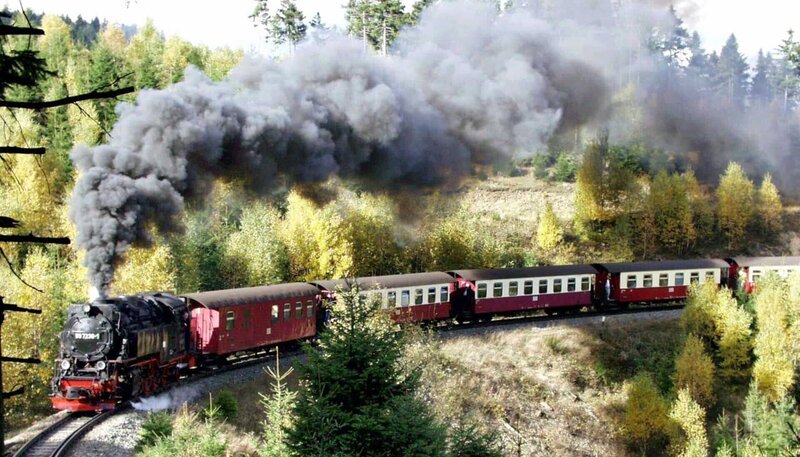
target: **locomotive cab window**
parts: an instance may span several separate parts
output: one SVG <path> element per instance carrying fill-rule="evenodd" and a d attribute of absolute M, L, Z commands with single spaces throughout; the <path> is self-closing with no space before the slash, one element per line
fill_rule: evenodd
<path fill-rule="evenodd" d="M 648 288 L 648 287 L 652 287 L 653 283 L 652 274 L 647 274 L 643 275 L 643 287 Z"/>
<path fill-rule="evenodd" d="M 567 281 L 567 291 L 570 292 L 574 292 L 576 289 L 576 278 L 568 278 Z"/>
<path fill-rule="evenodd" d="M 443 285 L 440 289 L 440 302 L 444 303 L 449 301 L 448 292 L 448 287 Z"/>
<path fill-rule="evenodd" d="M 669 277 L 668 273 L 662 273 L 660 274 L 659 275 L 659 287 L 667 287 L 669 283 Z"/>
<path fill-rule="evenodd" d="M 509 283 L 509 291 L 508 295 L 511 296 L 517 296 L 518 294 L 518 282 L 514 281 Z"/>
<path fill-rule="evenodd" d="M 539 294 L 546 294 L 548 291 L 548 280 L 544 279 L 543 280 L 539 280 L 539 284 L 538 291 L 539 289 Z"/>
<path fill-rule="evenodd" d="M 684 284 L 684 273 L 682 272 L 678 273 L 675 273 L 675 286 L 683 286 Z"/>
<path fill-rule="evenodd" d="M 272 305 L 271 310 L 271 322 L 276 324 L 279 320 L 279 305 Z"/>
<path fill-rule="evenodd" d="M 435 287 L 431 287 L 429 288 L 428 289 L 428 304 L 432 304 L 436 302 L 436 289 Z"/>
<path fill-rule="evenodd" d="M 303 306 L 302 302 L 298 301 L 295 305 L 295 319 L 302 319 L 303 312 Z"/>
<path fill-rule="evenodd" d="M 586 276 L 581 278 L 581 291 L 589 291 L 590 289 L 590 277 Z"/>
<path fill-rule="evenodd" d="M 409 306 L 410 302 L 410 292 L 409 290 L 405 290 L 401 292 L 401 307 L 405 307 Z"/>
<path fill-rule="evenodd" d="M 235 312 L 233 311 L 228 311 L 226 314 L 226 331 L 230 331 L 234 330 L 235 326 Z"/>
<path fill-rule="evenodd" d="M 630 289 L 631 288 L 636 288 L 637 286 L 637 276 L 635 275 L 629 275 L 628 274 L 627 279 L 626 287 Z"/>
<path fill-rule="evenodd" d="M 493 285 L 493 297 L 502 297 L 503 293 L 503 283 L 501 282 L 495 282 Z"/>
<path fill-rule="evenodd" d="M 284 306 L 283 311 L 283 320 L 285 321 L 289 321 L 291 317 L 291 303 L 286 303 L 282 306 Z"/>
<path fill-rule="evenodd" d="M 477 287 L 477 298 L 486 298 L 487 296 L 487 284 L 485 283 L 479 283 Z"/>
<path fill-rule="evenodd" d="M 415 305 L 419 305 L 423 304 L 423 297 L 424 297 L 423 293 L 423 289 L 416 289 L 415 292 L 415 297 L 414 301 Z"/>
<path fill-rule="evenodd" d="M 524 295 L 532 295 L 533 293 L 533 281 L 529 280 L 525 281 L 524 280 L 524 284 L 523 291 Z"/>
<path fill-rule="evenodd" d="M 560 293 L 562 290 L 562 279 L 558 278 L 560 279 L 554 279 L 553 282 L 553 292 L 556 293 Z"/>

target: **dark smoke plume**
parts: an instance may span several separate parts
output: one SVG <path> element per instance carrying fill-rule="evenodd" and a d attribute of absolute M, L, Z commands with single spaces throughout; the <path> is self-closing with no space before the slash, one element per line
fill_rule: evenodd
<path fill-rule="evenodd" d="M 298 183 L 319 182 L 333 176 L 360 180 L 377 188 L 435 186 L 467 176 L 473 163 L 486 163 L 538 150 L 561 125 L 586 121 L 600 108 L 607 93 L 603 75 L 589 64 L 560 49 L 553 29 L 524 10 L 497 18 L 490 6 L 468 3 L 446 3 L 431 9 L 417 29 L 406 31 L 395 54 L 385 59 L 365 52 L 359 42 L 341 36 L 313 46 L 300 46 L 294 56 L 282 62 L 248 58 L 224 82 L 214 83 L 194 69 L 187 70 L 185 80 L 165 90 L 142 90 L 134 105 L 122 105 L 109 144 L 95 147 L 78 146 L 70 154 L 81 173 L 71 203 L 70 215 L 78 230 L 78 245 L 85 249 L 91 283 L 103 294 L 113 279 L 114 268 L 131 245 L 151 242 L 149 231 L 153 225 L 159 230 L 174 230 L 186 200 L 202 199 L 215 176 L 244 176 L 253 190 L 270 190 L 278 180 Z"/>

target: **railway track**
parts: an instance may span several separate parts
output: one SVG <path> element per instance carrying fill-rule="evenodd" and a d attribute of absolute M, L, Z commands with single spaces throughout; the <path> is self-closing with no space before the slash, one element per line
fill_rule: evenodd
<path fill-rule="evenodd" d="M 89 415 L 73 413 L 66 416 L 48 427 L 26 443 L 12 456 L 16 457 L 62 457 L 66 455 L 73 445 L 77 443 L 81 437 L 95 426 L 115 414 L 129 408 L 129 404 L 125 404 L 112 411 L 107 411 L 93 415 Z"/>

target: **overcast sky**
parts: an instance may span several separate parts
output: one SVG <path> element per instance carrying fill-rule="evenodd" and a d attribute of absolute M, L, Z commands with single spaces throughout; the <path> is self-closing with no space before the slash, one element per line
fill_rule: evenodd
<path fill-rule="evenodd" d="M 177 35 L 194 43 L 201 43 L 211 47 L 227 46 L 253 52 L 264 52 L 262 35 L 249 18 L 254 6 L 254 0 L 203 1 L 194 0 L 23 0 L 24 6 L 38 12 L 64 14 L 76 18 L 79 14 L 86 18 L 100 17 L 111 22 L 142 25 L 149 17 L 166 36 Z M 690 28 L 699 32 L 707 50 L 719 50 L 732 31 L 737 36 L 742 52 L 752 59 L 759 49 L 773 50 L 785 36 L 788 29 L 800 30 L 800 0 L 760 0 L 756 2 L 741 0 L 675 0 L 678 9 Z M 342 6 L 347 0 L 296 0 L 308 19 L 319 11 L 325 23 L 345 26 Z M 20 6 L 18 1 L 0 0 L 0 4 L 16 9 Z M 414 0 L 405 0 L 406 5 Z"/>

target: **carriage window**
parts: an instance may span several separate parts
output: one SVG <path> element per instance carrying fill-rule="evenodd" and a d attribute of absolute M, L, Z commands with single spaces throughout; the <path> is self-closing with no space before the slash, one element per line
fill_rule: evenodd
<path fill-rule="evenodd" d="M 392 291 L 391 291 L 387 293 L 387 302 L 388 300 L 387 306 L 390 307 L 396 307 L 397 303 L 397 301 L 396 292 Z"/>
<path fill-rule="evenodd" d="M 279 309 L 278 305 L 272 305 L 271 309 L 272 319 L 271 318 L 272 323 L 274 323 L 278 322 L 279 318 Z"/>
<path fill-rule="evenodd" d="M 675 286 L 683 286 L 684 284 L 684 273 L 680 272 L 682 273 L 675 273 Z"/>
<path fill-rule="evenodd" d="M 631 288 L 636 288 L 637 286 L 637 276 L 635 275 L 629 275 L 628 274 L 627 279 L 626 287 L 630 289 Z"/>
<path fill-rule="evenodd" d="M 313 303 L 313 301 L 309 300 L 308 300 L 306 304 L 306 317 L 308 318 L 312 318 L 314 314 Z"/>
<path fill-rule="evenodd" d="M 653 282 L 652 275 L 653 274 L 646 274 L 644 275 L 643 276 L 643 287 L 647 288 L 648 287 L 652 287 Z"/>
<path fill-rule="evenodd" d="M 762 274 L 762 270 L 753 270 L 752 273 L 752 282 L 757 282 L 760 278 Z"/>
<path fill-rule="evenodd" d="M 493 285 L 493 297 L 501 297 L 503 294 L 503 283 L 501 282 L 495 282 Z"/>
<path fill-rule="evenodd" d="M 290 303 L 286 303 L 282 306 L 284 306 L 283 313 L 283 320 L 286 321 L 290 320 L 291 316 L 291 305 Z"/>
<path fill-rule="evenodd" d="M 449 301 L 449 291 L 447 286 L 442 286 L 440 289 L 440 302 L 444 303 Z"/>
<path fill-rule="evenodd" d="M 303 307 L 302 302 L 298 301 L 295 305 L 295 319 L 302 319 L 302 315 Z"/>
<path fill-rule="evenodd" d="M 518 294 L 518 282 L 514 281 L 509 283 L 509 296 L 517 296 Z"/>
<path fill-rule="evenodd" d="M 532 295 L 533 293 L 533 282 L 534 281 L 528 280 L 524 282 L 524 288 L 523 293 L 526 295 Z"/>
<path fill-rule="evenodd" d="M 235 312 L 233 311 L 228 311 L 226 314 L 226 331 L 230 331 L 234 330 L 235 326 Z"/>
<path fill-rule="evenodd" d="M 405 290 L 401 292 L 401 307 L 405 307 L 409 306 L 410 300 L 410 292 L 409 290 Z"/>
<path fill-rule="evenodd" d="M 669 282 L 669 275 L 666 273 L 661 273 L 659 276 L 659 286 L 662 287 L 667 287 Z"/>
<path fill-rule="evenodd" d="M 477 298 L 486 298 L 487 294 L 487 284 L 485 283 L 479 283 L 477 287 Z"/>
<path fill-rule="evenodd" d="M 694 283 L 699 282 L 699 272 L 691 272 L 690 275 L 690 283 Z"/>
<path fill-rule="evenodd" d="M 428 303 L 431 304 L 436 302 L 436 289 L 435 287 L 431 287 L 429 288 L 428 289 Z"/>
<path fill-rule="evenodd" d="M 539 288 L 539 294 L 546 294 L 548 291 L 548 280 L 544 279 L 546 280 L 539 280 L 539 285 L 538 290 Z"/>
<path fill-rule="evenodd" d="M 553 282 L 553 292 L 556 293 L 560 293 L 562 290 L 562 279 L 558 278 L 560 279 L 554 279 Z"/>
<path fill-rule="evenodd" d="M 576 278 L 568 278 L 567 281 L 567 291 L 570 292 L 574 292 L 576 289 Z"/>
<path fill-rule="evenodd" d="M 716 277 L 715 272 L 711 271 L 707 271 L 705 275 L 705 280 L 707 281 L 716 282 Z"/>
<path fill-rule="evenodd" d="M 590 289 L 590 277 L 586 276 L 588 277 L 582 277 L 581 280 L 581 291 L 589 291 Z"/>
<path fill-rule="evenodd" d="M 384 303 L 383 302 L 383 293 L 381 292 L 376 292 L 374 293 L 373 293 L 371 298 L 373 301 L 378 303 L 379 307 L 385 307 Z"/>
<path fill-rule="evenodd" d="M 415 289 L 415 304 L 420 306 L 423 302 L 423 289 Z"/>

